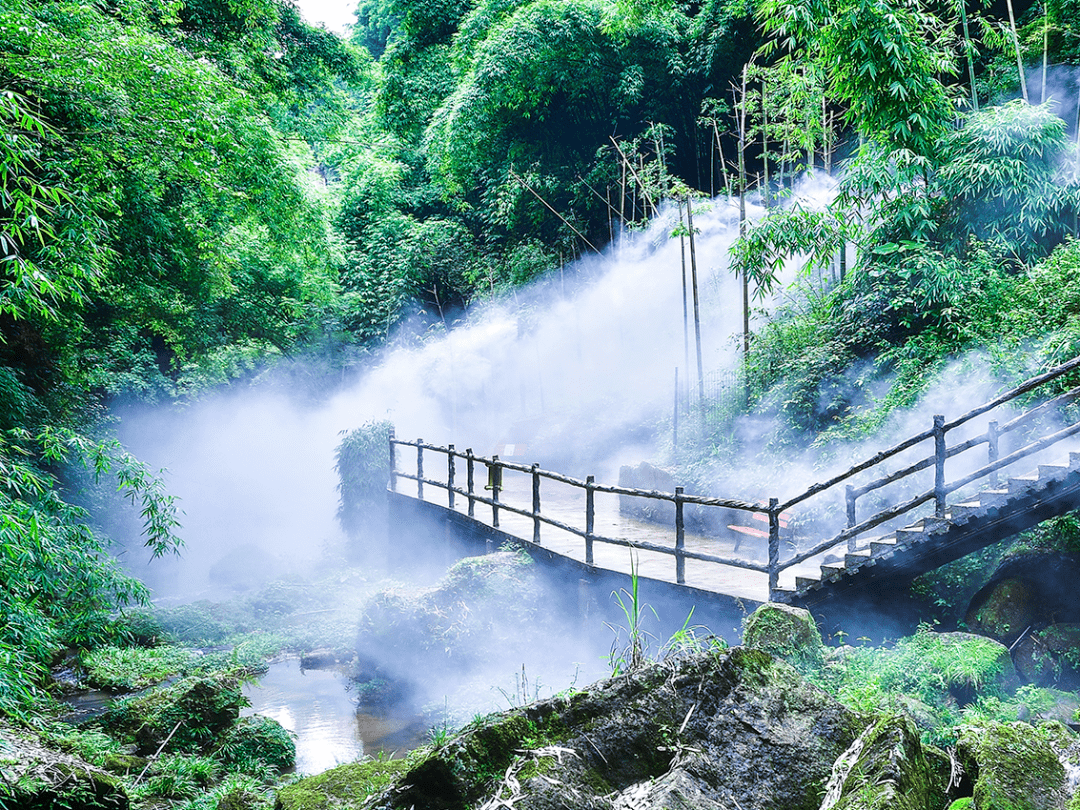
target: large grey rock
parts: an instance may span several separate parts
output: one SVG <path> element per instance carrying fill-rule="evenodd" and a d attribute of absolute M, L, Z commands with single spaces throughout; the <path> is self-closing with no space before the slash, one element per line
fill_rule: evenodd
<path fill-rule="evenodd" d="M 834 763 L 865 728 L 865 722 L 818 688 L 806 683 L 793 667 L 758 650 L 737 649 L 696 653 L 680 660 L 650 665 L 567 698 L 556 698 L 503 714 L 495 720 L 472 727 L 413 766 L 370 806 L 374 808 L 459 809 L 500 799 L 519 810 L 538 810 L 631 807 L 641 810 L 743 806 L 757 810 L 816 810 Z"/>

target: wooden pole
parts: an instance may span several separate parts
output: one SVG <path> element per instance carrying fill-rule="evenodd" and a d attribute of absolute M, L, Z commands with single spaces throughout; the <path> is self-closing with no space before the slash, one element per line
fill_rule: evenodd
<path fill-rule="evenodd" d="M 946 445 L 944 425 L 945 421 L 944 415 L 933 415 L 933 427 L 935 446 L 935 517 L 944 518 L 946 506 L 945 475 Z"/>
<path fill-rule="evenodd" d="M 768 510 L 769 526 L 768 553 L 768 578 L 769 598 L 771 602 L 778 588 L 779 535 L 779 517 L 778 500 L 770 497 Z"/>
<path fill-rule="evenodd" d="M 474 475 L 474 457 L 472 448 L 466 449 L 467 475 L 467 487 L 468 515 L 471 519 L 475 516 Z"/>
<path fill-rule="evenodd" d="M 849 484 L 845 489 L 845 494 L 847 518 L 847 529 L 856 525 L 856 499 L 854 486 Z M 855 552 L 855 537 L 853 534 L 848 540 L 848 552 Z"/>
<path fill-rule="evenodd" d="M 585 534 L 585 563 L 590 566 L 594 565 L 593 546 L 594 525 L 595 517 L 595 508 L 594 495 L 595 477 L 592 475 L 587 476 L 585 487 L 586 491 L 586 517 Z"/>
<path fill-rule="evenodd" d="M 540 528 L 541 524 L 540 517 L 541 504 L 540 499 L 540 486 L 539 463 L 533 463 L 532 469 L 533 531 L 533 543 L 540 545 L 541 541 Z"/>
<path fill-rule="evenodd" d="M 453 510 L 455 506 L 455 493 L 454 489 L 455 483 L 455 444 L 449 444 L 447 457 L 448 459 L 448 505 L 450 510 Z"/>
<path fill-rule="evenodd" d="M 423 500 L 423 480 L 424 476 L 423 465 L 423 440 L 418 438 L 417 443 L 417 496 L 419 500 Z"/>
<path fill-rule="evenodd" d="M 677 584 L 685 584 L 685 558 L 683 554 L 685 542 L 684 513 L 684 505 L 683 501 L 684 487 L 678 486 L 675 490 L 675 519 L 676 541 L 675 545 L 676 569 L 676 576 Z"/>
<path fill-rule="evenodd" d="M 988 465 L 997 461 L 999 457 L 999 446 L 998 421 L 991 421 L 988 425 L 987 433 L 988 447 Z M 995 469 L 990 475 L 990 483 L 995 486 L 998 481 L 997 471 Z"/>
<path fill-rule="evenodd" d="M 499 514 L 498 510 L 499 498 L 499 494 L 501 486 L 501 470 L 499 464 L 499 455 L 493 455 L 491 467 L 492 477 L 491 487 L 492 497 L 492 519 L 494 528 L 499 528 Z"/>
<path fill-rule="evenodd" d="M 388 487 L 391 492 L 396 492 L 396 447 L 395 430 L 392 426 L 389 430 L 389 478 Z"/>

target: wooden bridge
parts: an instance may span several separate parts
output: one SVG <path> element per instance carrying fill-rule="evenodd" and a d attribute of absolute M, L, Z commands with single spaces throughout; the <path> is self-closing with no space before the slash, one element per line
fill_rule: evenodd
<path fill-rule="evenodd" d="M 572 559 L 589 569 L 630 573 L 631 565 L 639 576 L 753 602 L 778 601 L 812 607 L 910 579 L 1058 514 L 1080 508 L 1080 453 L 1069 452 L 1068 439 L 1080 432 L 1080 414 L 1073 403 L 1080 395 L 1080 385 L 1055 395 L 1080 373 L 1080 356 L 950 421 L 938 414 L 929 428 L 792 497 L 757 502 L 694 495 L 677 486 L 670 492 L 600 484 L 591 475 L 583 480 L 540 468 L 426 443 L 390 438 L 391 492 L 412 496 L 519 539 L 526 548 L 541 549 Z M 1004 473 L 1023 461 L 1027 474 L 1011 477 Z M 1013 417 L 1003 423 L 988 418 L 996 411 Z M 1016 404 L 1044 401 L 1015 415 Z M 876 511 L 859 519 L 859 507 Z"/>

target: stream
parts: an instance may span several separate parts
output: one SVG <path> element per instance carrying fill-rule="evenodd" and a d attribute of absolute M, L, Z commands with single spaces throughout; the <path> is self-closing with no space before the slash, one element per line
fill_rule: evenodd
<path fill-rule="evenodd" d="M 268 672 L 259 678 L 257 683 L 247 684 L 242 691 L 252 704 L 241 712 L 243 716 L 258 714 L 270 717 L 294 734 L 296 746 L 296 772 L 313 776 L 337 765 L 380 753 L 401 755 L 426 741 L 428 731 L 417 716 L 410 714 L 369 714 L 357 711 L 357 703 L 344 676 L 331 670 L 301 669 L 298 659 L 288 659 L 272 664 Z"/>

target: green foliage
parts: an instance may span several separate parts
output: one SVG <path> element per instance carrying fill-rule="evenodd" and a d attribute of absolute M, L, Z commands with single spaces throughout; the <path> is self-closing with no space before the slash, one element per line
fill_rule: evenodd
<path fill-rule="evenodd" d="M 389 465 L 389 436 L 393 424 L 385 421 L 371 421 L 345 434 L 336 451 L 336 468 L 339 478 L 339 500 L 338 519 L 347 531 L 356 531 L 373 520 L 372 514 L 384 498 L 390 472 Z"/>
<path fill-rule="evenodd" d="M 154 798 L 181 800 L 194 799 L 207 789 L 218 778 L 220 765 L 212 758 L 192 755 L 168 754 L 152 760 L 143 781 L 131 788 L 130 792 L 135 799 L 145 801 Z"/>
<path fill-rule="evenodd" d="M 97 687 L 119 691 L 135 691 L 160 682 L 187 669 L 193 659 L 193 653 L 188 649 L 177 647 L 162 647 L 150 648 L 109 646 L 100 647 L 82 656 L 81 663 L 85 669 L 87 681 Z"/>
<path fill-rule="evenodd" d="M 945 44 L 943 22 L 918 2 L 903 0 L 767 0 L 758 10 L 765 31 L 776 36 L 787 49 L 802 48 L 808 60 L 825 68 L 831 95 L 846 106 L 846 119 L 868 139 L 922 156 L 934 155 L 937 141 L 945 132 L 952 115 L 952 107 L 939 76 L 954 73 L 954 66 Z"/>
<path fill-rule="evenodd" d="M 255 773 L 264 767 L 280 771 L 295 765 L 296 748 L 290 732 L 273 719 L 257 715 L 242 718 L 224 734 L 215 753 L 228 768 Z"/>
<path fill-rule="evenodd" d="M 846 705 L 855 710 L 865 712 L 889 708 L 914 714 L 926 737 L 938 742 L 949 735 L 948 729 L 961 721 L 958 701 L 963 705 L 973 703 L 981 697 L 1005 698 L 1001 685 L 1006 674 L 1003 663 L 1009 661 L 1007 650 L 996 642 L 979 636 L 938 634 L 923 624 L 915 635 L 898 640 L 891 648 L 842 648 L 839 654 L 830 656 L 822 670 L 811 677 L 833 693 Z"/>

